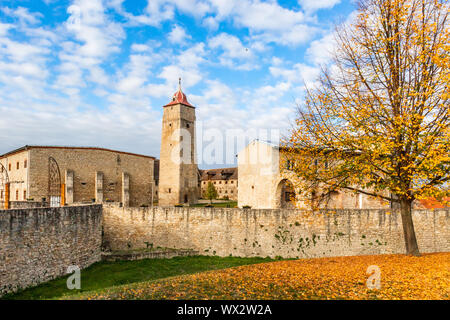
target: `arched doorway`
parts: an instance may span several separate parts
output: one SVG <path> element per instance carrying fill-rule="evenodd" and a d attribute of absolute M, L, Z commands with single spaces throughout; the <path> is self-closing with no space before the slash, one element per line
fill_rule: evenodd
<path fill-rule="evenodd" d="M 287 179 L 283 179 L 278 183 L 276 193 L 276 207 L 279 208 L 295 208 L 296 196 L 294 185 L 293 186 L 292 182 Z"/>
<path fill-rule="evenodd" d="M 57 207 L 61 206 L 61 177 L 59 167 L 56 161 L 53 157 L 49 157 L 48 166 L 48 199 L 51 207 Z"/>
<path fill-rule="evenodd" d="M 9 209 L 9 179 L 7 171 L 5 167 L 0 163 L 0 209 Z"/>

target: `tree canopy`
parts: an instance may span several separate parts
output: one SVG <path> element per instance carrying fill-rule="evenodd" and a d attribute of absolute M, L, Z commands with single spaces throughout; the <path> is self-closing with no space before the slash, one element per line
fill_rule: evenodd
<path fill-rule="evenodd" d="M 440 199 L 449 195 L 450 161 L 449 122 L 450 72 L 449 4 L 442 0 L 361 0 L 358 4 L 358 13 L 354 21 L 336 26 L 333 60 L 329 66 L 323 67 L 318 87 L 307 89 L 306 101 L 298 107 L 298 116 L 290 136 L 284 143 L 296 161 L 293 170 L 313 187 L 321 186 L 325 193 L 340 189 L 352 190 L 400 203 L 407 254 L 419 254 L 411 214 L 412 202 L 416 199 L 431 197 Z M 319 159 L 321 165 L 311 159 Z"/>

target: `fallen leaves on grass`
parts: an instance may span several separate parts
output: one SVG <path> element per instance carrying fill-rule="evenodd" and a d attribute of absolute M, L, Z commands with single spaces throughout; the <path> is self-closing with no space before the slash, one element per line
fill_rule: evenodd
<path fill-rule="evenodd" d="M 187 276 L 182 276 L 160 280 L 155 282 L 146 282 L 113 288 L 103 292 L 80 297 L 90 299 L 428 299 L 450 299 L 450 253 L 437 253 L 435 254 L 426 254 L 420 257 L 398 255 L 358 256 L 309 259 L 282 261 L 205 272 Z M 381 271 L 381 290 L 368 290 L 366 283 L 368 276 L 366 272 L 370 265 L 377 265 Z"/>

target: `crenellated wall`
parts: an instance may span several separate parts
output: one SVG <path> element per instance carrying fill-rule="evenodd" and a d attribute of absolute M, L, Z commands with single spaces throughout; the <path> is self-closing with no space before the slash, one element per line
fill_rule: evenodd
<path fill-rule="evenodd" d="M 190 249 L 198 250 L 200 254 L 226 256 L 231 255 L 235 256 L 306 257 L 340 256 L 374 254 L 405 253 L 401 218 L 399 213 L 381 209 L 320 211 L 315 213 L 301 210 L 278 209 L 198 208 L 124 208 L 106 204 L 103 212 L 104 245 L 112 249 L 143 248 L 148 246 Z M 441 209 L 436 211 L 414 210 L 413 216 L 419 247 L 422 252 L 450 251 L 450 210 Z"/>
<path fill-rule="evenodd" d="M 74 206 L 68 207 L 0 210 L 0 296 L 6 293 L 16 291 L 21 288 L 33 286 L 66 274 L 68 266 L 75 265 L 82 269 L 101 259 L 102 215 L 102 205 L 90 205 L 88 206 Z"/>

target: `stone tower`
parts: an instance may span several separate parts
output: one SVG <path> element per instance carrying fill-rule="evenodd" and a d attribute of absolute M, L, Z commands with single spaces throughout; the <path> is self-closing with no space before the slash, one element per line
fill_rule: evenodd
<path fill-rule="evenodd" d="M 198 194 L 198 170 L 196 158 L 195 137 L 195 107 L 188 102 L 186 96 L 181 89 L 181 80 L 180 78 L 178 91 L 173 96 L 172 101 L 163 107 L 163 115 L 161 137 L 160 165 L 159 182 L 159 206 L 172 206 L 178 204 L 191 204 L 197 202 Z"/>

